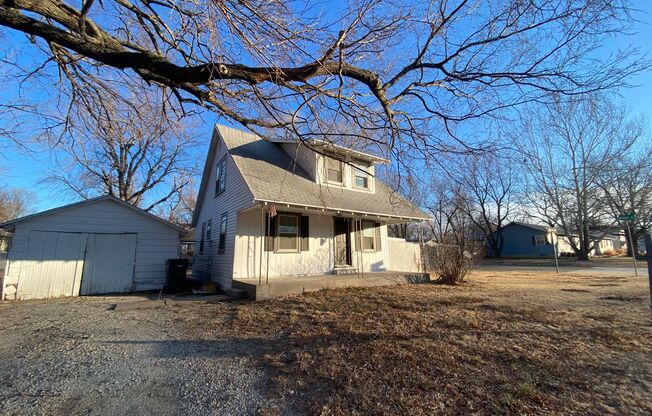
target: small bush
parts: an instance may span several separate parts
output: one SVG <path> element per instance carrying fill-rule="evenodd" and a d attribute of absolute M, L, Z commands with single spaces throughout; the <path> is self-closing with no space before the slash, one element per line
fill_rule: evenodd
<path fill-rule="evenodd" d="M 478 244 L 470 244 L 468 243 L 463 245 L 441 244 L 428 244 L 424 246 L 423 251 L 426 263 L 427 270 L 432 274 L 438 276 L 437 282 L 440 283 L 456 285 L 462 283 L 475 266 L 482 254 L 482 246 Z"/>
<path fill-rule="evenodd" d="M 607 249 L 602 252 L 602 254 L 603 256 L 608 257 L 616 256 L 617 254 L 617 252 L 615 250 L 611 249 Z"/>

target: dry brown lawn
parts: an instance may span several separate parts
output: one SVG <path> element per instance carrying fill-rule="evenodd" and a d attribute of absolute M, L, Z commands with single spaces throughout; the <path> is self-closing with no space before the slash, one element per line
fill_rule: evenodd
<path fill-rule="evenodd" d="M 326 291 L 290 298 L 231 306 L 230 312 L 211 316 L 221 335 L 255 345 L 261 356 L 260 365 L 272 374 L 268 386 L 271 394 L 286 397 L 301 413 L 320 414 L 606 414 L 652 414 L 652 330 L 646 279 L 620 278 L 601 275 L 478 272 L 463 286 L 417 285 Z M 195 316 L 209 332 L 216 333 L 205 324 L 207 316 Z M 272 407 L 262 413 L 275 413 Z"/>

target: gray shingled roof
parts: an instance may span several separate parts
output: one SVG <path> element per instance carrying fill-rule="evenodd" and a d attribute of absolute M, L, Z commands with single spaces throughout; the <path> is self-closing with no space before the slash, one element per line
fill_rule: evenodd
<path fill-rule="evenodd" d="M 254 134 L 223 126 L 217 126 L 218 131 L 251 192 L 256 200 L 361 213 L 402 218 L 419 219 L 429 219 L 428 215 L 393 192 L 387 185 L 376 179 L 375 194 L 370 194 L 334 187 L 329 187 L 315 183 L 310 177 L 279 145 L 262 139 Z"/>
<path fill-rule="evenodd" d="M 551 228 L 545 225 L 541 225 L 528 223 L 513 221 L 507 225 L 512 225 L 512 224 L 521 226 L 541 231 L 546 232 Z"/>

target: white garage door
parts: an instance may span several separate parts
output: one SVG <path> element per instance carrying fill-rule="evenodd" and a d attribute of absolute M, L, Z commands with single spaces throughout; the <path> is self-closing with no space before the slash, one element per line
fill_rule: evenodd
<path fill-rule="evenodd" d="M 17 299 L 35 299 L 94 294 L 130 292 L 133 288 L 133 282 L 137 234 L 94 234 L 36 231 L 31 231 L 27 240 L 25 255 L 20 271 Z"/>
<path fill-rule="evenodd" d="M 25 254 L 20 271 L 18 289 L 18 299 L 30 299 L 69 296 L 78 295 L 83 267 L 84 250 L 86 245 L 86 234 L 72 233 L 33 231 L 28 236 Z"/>
<path fill-rule="evenodd" d="M 136 234 L 89 234 L 87 243 L 81 289 L 81 295 L 85 295 L 109 293 L 121 293 L 133 291 L 133 282 L 136 246 Z"/>

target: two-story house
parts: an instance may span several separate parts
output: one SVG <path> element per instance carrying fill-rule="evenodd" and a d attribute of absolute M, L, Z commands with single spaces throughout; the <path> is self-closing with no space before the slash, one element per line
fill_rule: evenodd
<path fill-rule="evenodd" d="M 230 288 L 234 279 L 274 278 L 280 276 L 303 276 L 388 271 L 387 224 L 429 219 L 427 214 L 400 197 L 375 176 L 375 166 L 388 161 L 383 158 L 325 142 L 312 141 L 308 144 L 290 140 L 267 140 L 250 133 L 223 126 L 215 127 L 206 161 L 193 220 L 196 231 L 193 277 L 205 280 L 212 280 L 225 289 Z"/>

